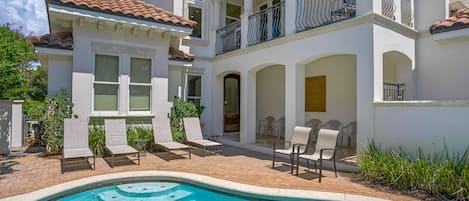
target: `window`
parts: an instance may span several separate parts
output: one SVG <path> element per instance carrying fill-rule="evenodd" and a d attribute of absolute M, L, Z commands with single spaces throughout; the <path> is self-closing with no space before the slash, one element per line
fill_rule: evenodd
<path fill-rule="evenodd" d="M 312 77 L 306 78 L 305 83 L 305 111 L 308 112 L 326 112 L 326 76 L 320 76 L 316 77 Z"/>
<path fill-rule="evenodd" d="M 118 100 L 119 78 L 119 57 L 115 56 L 101 55 L 97 54 L 95 57 L 95 68 L 94 91 L 94 111 L 118 111 Z"/>
<path fill-rule="evenodd" d="M 193 37 L 202 38 L 202 8 L 195 7 L 191 6 L 189 6 L 189 19 L 197 22 L 197 24 L 194 28 L 193 26 L 193 31 L 191 35 Z"/>
<path fill-rule="evenodd" d="M 201 87 L 202 87 L 201 80 L 202 82 L 202 77 L 198 75 L 188 75 L 188 85 L 187 100 L 193 102 L 195 105 L 200 106 L 200 102 L 202 94 Z"/>
<path fill-rule="evenodd" d="M 226 6 L 226 12 L 225 25 L 228 25 L 233 23 L 239 20 L 240 20 L 241 10 L 241 6 L 231 4 L 227 3 Z"/>
<path fill-rule="evenodd" d="M 131 58 L 130 74 L 129 95 L 129 111 L 150 111 L 151 83 L 151 59 Z"/>

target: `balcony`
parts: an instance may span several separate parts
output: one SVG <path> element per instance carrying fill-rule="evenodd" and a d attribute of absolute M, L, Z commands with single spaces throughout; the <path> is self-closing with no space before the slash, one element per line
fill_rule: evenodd
<path fill-rule="evenodd" d="M 241 45 L 241 21 L 237 21 L 227 26 L 221 28 L 216 31 L 216 54 L 218 55 L 231 51 L 235 50 L 240 49 Z"/>
<path fill-rule="evenodd" d="M 248 45 L 252 46 L 263 42 L 268 41 L 279 38 L 285 36 L 285 2 L 283 2 L 266 9 L 262 11 L 249 16 L 248 39 Z"/>
<path fill-rule="evenodd" d="M 245 21 L 241 20 L 221 28 L 216 31 L 216 54 L 218 55 L 249 46 L 253 46 L 265 42 L 280 38 L 286 36 L 286 15 L 294 16 L 295 23 L 291 28 L 296 30 L 289 33 L 306 31 L 312 29 L 330 24 L 355 17 L 356 15 L 356 0 L 297 0 L 295 13 L 286 13 L 286 2 L 279 3 L 249 16 L 248 19 L 244 18 Z M 240 33 L 247 34 L 247 36 L 242 37 Z M 247 24 L 242 24 L 242 22 Z"/>
<path fill-rule="evenodd" d="M 407 26 L 412 27 L 414 26 L 413 0 L 381 0 L 381 14 L 387 17 L 392 20 L 399 22 Z"/>

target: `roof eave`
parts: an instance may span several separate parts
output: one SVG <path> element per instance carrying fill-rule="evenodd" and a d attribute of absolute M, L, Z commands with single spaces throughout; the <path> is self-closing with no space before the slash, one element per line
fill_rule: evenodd
<path fill-rule="evenodd" d="M 49 4 L 49 12 L 53 12 L 58 13 L 95 19 L 100 20 L 110 21 L 118 23 L 129 24 L 133 25 L 140 26 L 162 30 L 163 31 L 167 31 L 174 35 L 181 37 L 187 36 L 192 33 L 192 28 L 172 25 L 155 22 L 148 21 L 146 20 L 142 20 L 104 13 L 81 9 L 68 7 L 54 4 Z"/>

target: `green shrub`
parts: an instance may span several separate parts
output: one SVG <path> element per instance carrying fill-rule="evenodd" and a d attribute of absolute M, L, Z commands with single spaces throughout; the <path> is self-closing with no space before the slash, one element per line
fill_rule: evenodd
<path fill-rule="evenodd" d="M 185 135 L 183 123 L 183 118 L 190 117 L 200 117 L 200 116 L 204 109 L 203 105 L 198 107 L 195 104 L 189 101 L 185 101 L 177 97 L 174 98 L 173 106 L 171 109 L 170 117 L 171 127 L 173 138 L 175 141 L 180 142 L 184 142 L 185 140 Z"/>
<path fill-rule="evenodd" d="M 364 151 L 359 156 L 358 164 L 361 169 L 361 173 L 362 177 L 369 181 L 385 185 L 402 190 L 419 190 L 424 191 L 434 196 L 438 196 L 442 195 L 452 199 L 469 199 L 469 146 L 463 155 L 450 155 L 445 145 L 444 149 L 440 154 L 427 155 L 419 148 L 417 155 L 415 159 L 408 155 L 401 149 L 394 151 L 389 149 L 383 151 L 372 139 Z"/>
<path fill-rule="evenodd" d="M 46 151 L 49 153 L 60 153 L 63 143 L 63 131 L 64 133 L 63 122 L 64 118 L 72 118 L 72 109 L 73 105 L 70 98 L 64 89 L 58 94 L 50 97 L 46 97 L 45 103 L 45 107 L 43 111 L 44 115 L 40 120 L 41 125 L 44 132 L 44 137 L 43 137 L 47 147 Z"/>
<path fill-rule="evenodd" d="M 140 139 L 144 139 L 148 140 L 145 145 L 147 149 L 147 150 L 151 150 L 154 142 L 152 129 L 147 127 L 141 126 L 131 126 L 133 127 L 128 127 L 127 132 L 127 136 L 128 144 L 138 150 L 142 149 L 141 148 L 136 140 Z"/>
<path fill-rule="evenodd" d="M 105 154 L 105 138 L 104 129 L 102 125 L 98 125 L 96 122 L 92 122 L 92 124 L 89 130 L 89 146 L 92 151 L 95 155 L 99 157 L 103 157 Z"/>

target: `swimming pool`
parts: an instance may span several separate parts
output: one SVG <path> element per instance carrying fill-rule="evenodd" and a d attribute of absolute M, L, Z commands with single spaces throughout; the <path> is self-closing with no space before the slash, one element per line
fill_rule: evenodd
<path fill-rule="evenodd" d="M 221 193 L 183 183 L 171 182 L 139 182 L 137 183 L 132 183 L 112 185 L 98 188 L 67 196 L 57 200 L 60 201 L 80 201 L 84 200 L 95 201 L 174 201 L 230 201 L 267 200 L 271 201 L 278 200 L 306 201 L 308 199 L 267 198 L 269 199 L 257 199 L 250 197 L 243 197 Z"/>

